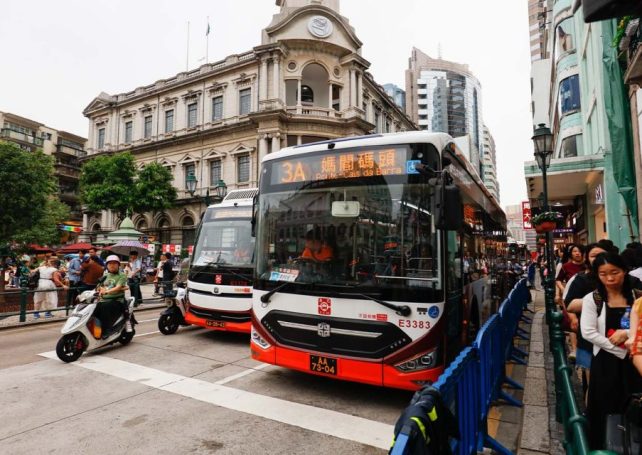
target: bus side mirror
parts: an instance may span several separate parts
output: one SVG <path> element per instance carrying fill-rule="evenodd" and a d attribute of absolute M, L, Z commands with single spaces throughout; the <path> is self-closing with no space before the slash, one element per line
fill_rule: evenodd
<path fill-rule="evenodd" d="M 251 229 L 251 235 L 252 237 L 256 237 L 256 225 L 257 215 L 258 201 L 258 197 L 256 194 L 253 198 L 252 208 Z"/>
<path fill-rule="evenodd" d="M 442 230 L 453 231 L 459 230 L 463 224 L 463 205 L 460 190 L 455 185 L 449 184 L 446 185 L 440 184 L 435 186 L 433 212 L 435 223 L 435 227 Z"/>

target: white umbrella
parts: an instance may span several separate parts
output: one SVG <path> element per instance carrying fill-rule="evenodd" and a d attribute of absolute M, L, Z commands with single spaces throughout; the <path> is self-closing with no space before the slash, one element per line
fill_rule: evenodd
<path fill-rule="evenodd" d="M 150 254 L 149 250 L 145 248 L 143 244 L 137 241 L 131 240 L 125 240 L 117 243 L 107 248 L 111 251 L 117 254 L 127 256 L 132 251 L 138 252 L 138 255 L 142 257 L 146 256 Z"/>

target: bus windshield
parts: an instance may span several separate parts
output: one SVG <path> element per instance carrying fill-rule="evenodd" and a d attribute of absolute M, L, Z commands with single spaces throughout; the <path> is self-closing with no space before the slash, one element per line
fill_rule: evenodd
<path fill-rule="evenodd" d="M 254 239 L 251 235 L 251 207 L 210 207 L 204 216 L 195 245 L 192 266 L 206 266 L 211 265 L 240 267 L 251 267 L 253 263 L 254 249 Z"/>
<path fill-rule="evenodd" d="M 431 292 L 441 290 L 440 245 L 430 209 L 432 187 L 426 183 L 407 183 L 406 176 L 381 176 L 310 182 L 289 190 L 261 193 L 259 205 L 259 220 L 257 234 L 257 278 L 270 287 L 269 282 L 285 282 L 355 293 L 375 292 L 384 297 L 395 300 L 429 300 Z M 415 298 L 408 298 L 408 294 L 415 294 Z"/>

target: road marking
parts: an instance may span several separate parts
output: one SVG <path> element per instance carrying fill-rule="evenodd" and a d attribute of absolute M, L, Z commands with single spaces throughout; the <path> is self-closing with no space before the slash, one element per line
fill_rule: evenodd
<path fill-rule="evenodd" d="M 154 321 L 158 321 L 158 316 L 157 318 L 142 320 L 137 320 L 138 323 L 141 323 Z"/>
<path fill-rule="evenodd" d="M 144 385 L 232 410 L 272 420 L 327 435 L 368 445 L 387 450 L 390 446 L 394 427 L 387 424 L 334 411 L 262 395 L 171 373 L 99 355 L 92 355 L 80 359 L 72 365 Z M 56 353 L 52 351 L 38 355 L 51 359 L 57 359 Z"/>
<path fill-rule="evenodd" d="M 248 369 L 244 371 L 215 382 L 218 385 L 222 385 L 230 382 L 240 378 L 257 372 L 271 365 L 269 364 L 262 364 L 254 368 Z"/>
<path fill-rule="evenodd" d="M 135 335 L 134 338 L 139 337 L 145 336 L 153 334 L 160 333 L 160 331 L 151 331 L 153 332 L 149 332 Z"/>

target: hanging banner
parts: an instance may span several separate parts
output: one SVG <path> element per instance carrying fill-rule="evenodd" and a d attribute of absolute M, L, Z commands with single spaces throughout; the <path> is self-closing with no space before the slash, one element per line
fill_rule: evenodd
<path fill-rule="evenodd" d="M 188 245 L 188 254 L 191 255 L 193 254 L 194 249 L 194 245 L 190 245 L 189 247 Z"/>
<path fill-rule="evenodd" d="M 58 229 L 63 231 L 79 233 L 82 232 L 82 227 L 73 226 L 67 225 L 58 225 Z"/>
<path fill-rule="evenodd" d="M 143 243 L 142 246 L 150 252 L 150 254 L 154 255 L 155 251 L 155 245 L 153 244 Z"/>
<path fill-rule="evenodd" d="M 163 253 L 180 254 L 181 250 L 181 245 L 169 244 L 166 244 L 162 245 L 162 251 Z"/>
<path fill-rule="evenodd" d="M 522 209 L 523 227 L 525 230 L 528 229 L 533 229 L 531 221 L 532 217 L 531 209 L 529 201 L 523 201 L 522 204 Z"/>

